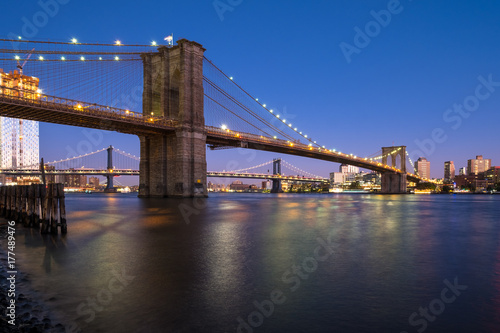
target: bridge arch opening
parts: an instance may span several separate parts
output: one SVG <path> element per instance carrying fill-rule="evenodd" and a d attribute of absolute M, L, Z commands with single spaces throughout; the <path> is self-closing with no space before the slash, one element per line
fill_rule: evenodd
<path fill-rule="evenodd" d="M 181 74 L 178 68 L 176 68 L 171 78 L 169 93 L 169 111 L 167 117 L 170 119 L 178 119 L 179 112 L 180 108 L 180 88 Z"/>
<path fill-rule="evenodd" d="M 400 154 L 397 154 L 395 157 L 395 163 L 394 167 L 398 169 L 401 169 L 402 167 L 402 162 L 401 160 L 402 158 Z"/>
<path fill-rule="evenodd" d="M 163 77 L 162 73 L 163 72 L 159 71 L 158 72 L 154 78 L 152 91 L 151 102 L 151 111 L 153 114 L 160 115 L 162 114 L 161 110 L 162 98 Z"/>

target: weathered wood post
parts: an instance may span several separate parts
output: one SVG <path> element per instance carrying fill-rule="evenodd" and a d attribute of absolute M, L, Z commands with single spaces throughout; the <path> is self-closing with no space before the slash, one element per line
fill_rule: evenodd
<path fill-rule="evenodd" d="M 16 204 L 15 216 L 14 221 L 15 219 L 17 223 L 22 223 L 21 209 L 22 207 L 21 203 L 22 193 L 22 186 L 14 186 L 16 190 L 16 195 L 15 206 Z"/>
<path fill-rule="evenodd" d="M 49 223 L 50 219 L 50 213 L 48 209 L 50 205 L 50 201 L 47 189 L 44 185 L 42 185 L 40 193 L 41 211 L 41 224 L 42 222 L 41 233 L 45 234 L 49 232 L 49 227 L 50 227 Z"/>
<path fill-rule="evenodd" d="M 41 199 L 42 187 L 44 188 L 44 186 L 37 183 L 34 187 L 35 192 L 34 211 L 34 218 L 36 226 L 37 227 L 39 227 L 42 221 L 42 203 L 43 203 Z"/>
<path fill-rule="evenodd" d="M 51 193 L 52 201 L 51 199 L 50 214 L 51 218 L 50 219 L 50 230 L 52 234 L 57 234 L 58 232 L 58 201 L 58 195 L 57 191 L 58 187 L 57 184 L 53 183 L 49 184 L 49 192 Z"/>
<path fill-rule="evenodd" d="M 0 189 L 0 215 L 3 217 L 5 217 L 6 207 L 6 187 L 4 186 L 3 185 Z"/>
<path fill-rule="evenodd" d="M 64 184 L 58 183 L 46 186 L 42 184 L 37 184 L 13 186 L 0 186 L 0 216 L 17 221 L 18 223 L 22 223 L 25 227 L 39 227 L 42 223 L 41 233 L 47 233 L 58 234 L 58 227 L 61 227 L 61 233 L 66 234 L 67 230 L 64 188 Z"/>
<path fill-rule="evenodd" d="M 20 186 L 20 197 L 21 195 L 20 202 L 20 217 L 19 219 L 23 226 L 27 227 L 29 226 L 27 216 L 27 203 L 28 189 L 29 185 L 24 185 Z"/>
<path fill-rule="evenodd" d="M 65 208 L 65 204 L 64 185 L 60 182 L 57 186 L 59 202 L 59 212 L 61 227 L 61 233 L 66 235 L 67 231 L 66 216 Z"/>

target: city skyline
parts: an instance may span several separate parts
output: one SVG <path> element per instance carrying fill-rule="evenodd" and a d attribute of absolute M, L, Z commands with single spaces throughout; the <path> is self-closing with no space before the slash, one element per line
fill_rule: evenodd
<path fill-rule="evenodd" d="M 414 163 L 418 157 L 426 157 L 431 163 L 431 178 L 443 178 L 443 162 L 453 160 L 458 170 L 476 155 L 488 156 L 494 165 L 500 164 L 494 143 L 487 139 L 495 129 L 493 121 L 483 122 L 486 118 L 494 116 L 500 100 L 495 60 L 500 54 L 499 48 L 491 44 L 498 26 L 493 14 L 498 8 L 497 3 L 463 1 L 437 5 L 426 2 L 399 2 L 399 6 L 388 8 L 389 1 L 378 1 L 367 4 L 353 4 L 343 0 L 335 4 L 243 3 L 224 11 L 218 10 L 211 3 L 197 4 L 189 2 L 169 4 L 168 10 L 155 10 L 149 5 L 130 5 L 118 8 L 112 4 L 100 4 L 101 11 L 96 14 L 96 24 L 89 27 L 82 18 L 88 10 L 75 3 L 59 4 L 55 15 L 48 16 L 46 24 L 38 26 L 33 23 L 37 13 L 48 11 L 41 6 L 32 6 L 22 13 L 7 17 L 4 21 L 6 34 L 21 35 L 25 38 L 69 41 L 72 37 L 84 41 L 114 41 L 119 39 L 127 43 L 148 43 L 156 39 L 159 43 L 174 31 L 174 39 L 185 38 L 199 42 L 207 49 L 206 55 L 253 94 L 284 115 L 321 144 L 361 156 L 368 156 L 386 145 L 406 145 Z M 96 149 L 112 144 L 138 156 L 139 140 L 135 136 L 42 123 L 40 127 L 41 156 L 50 161 L 84 152 L 89 145 Z M 256 151 L 207 151 L 208 170 L 224 170 L 228 165 L 249 166 L 278 156 L 271 153 Z M 289 156 L 301 168 L 326 176 L 338 168 L 337 164 Z M 152 18 L 138 29 L 127 24 L 135 15 L 147 12 Z M 276 19 L 278 11 L 285 18 L 300 17 L 297 21 Z M 104 18 L 113 8 L 115 15 Z M 98 2 L 88 1 L 89 9 Z M 367 34 L 365 27 L 376 29 Z M 168 28 L 161 23 L 168 18 Z M 462 53 L 462 45 L 470 46 Z M 114 29 L 105 29 L 112 22 Z M 198 21 L 189 20 L 197 14 Z M 427 22 L 418 20 L 425 15 Z M 60 26 L 68 27 L 62 33 Z M 58 136 L 66 137 L 62 143 Z"/>

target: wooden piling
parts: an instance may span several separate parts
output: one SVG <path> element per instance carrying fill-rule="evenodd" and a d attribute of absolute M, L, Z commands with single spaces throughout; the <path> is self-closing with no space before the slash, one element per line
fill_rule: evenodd
<path fill-rule="evenodd" d="M 6 211 L 7 197 L 6 193 L 7 189 L 5 186 L 1 186 L 3 187 L 0 187 L 1 204 L 0 215 L 2 216 L 6 216 Z"/>
<path fill-rule="evenodd" d="M 64 185 L 60 183 L 58 184 L 57 185 L 57 193 L 59 200 L 59 212 L 61 228 L 61 233 L 66 235 L 67 231 L 66 217 L 65 204 Z"/>
<path fill-rule="evenodd" d="M 42 205 L 41 220 L 41 233 L 44 234 L 49 232 L 50 224 L 49 226 L 50 218 L 50 213 L 49 208 L 51 204 L 48 194 L 47 188 L 45 186 L 41 187 L 41 201 Z"/>
<path fill-rule="evenodd" d="M 52 202 L 50 209 L 51 211 L 50 215 L 51 217 L 50 221 L 51 227 L 51 233 L 53 234 L 57 234 L 58 232 L 58 228 L 57 230 L 59 217 L 58 210 L 58 197 L 57 184 L 49 184 L 49 190 L 51 194 Z"/>
<path fill-rule="evenodd" d="M 24 185 L 20 187 L 20 208 L 19 206 L 20 215 L 19 219 L 23 226 L 27 227 L 29 226 L 27 216 L 27 203 L 28 187 L 30 186 Z"/>
<path fill-rule="evenodd" d="M 42 184 L 34 184 L 30 185 L 10 186 L 0 186 L 0 216 L 4 217 L 10 220 L 14 220 L 18 223 L 22 224 L 26 227 L 39 227 L 42 223 L 41 233 L 48 233 L 57 234 L 60 226 L 62 235 L 67 233 L 64 187 L 64 184 L 50 184 L 46 186 Z"/>

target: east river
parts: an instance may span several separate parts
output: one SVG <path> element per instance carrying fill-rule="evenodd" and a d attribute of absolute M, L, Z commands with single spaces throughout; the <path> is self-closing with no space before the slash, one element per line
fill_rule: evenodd
<path fill-rule="evenodd" d="M 65 236 L 40 235 L 38 231 L 18 226 L 16 232 L 16 263 L 23 276 L 19 285 L 49 308 L 53 317 L 66 326 L 68 332 L 391 332 L 500 332 L 500 195 L 399 195 L 335 194 L 211 194 L 209 199 L 138 199 L 135 194 L 71 194 L 66 196 L 68 232 Z M 7 250 L 4 238 L 2 248 Z"/>

